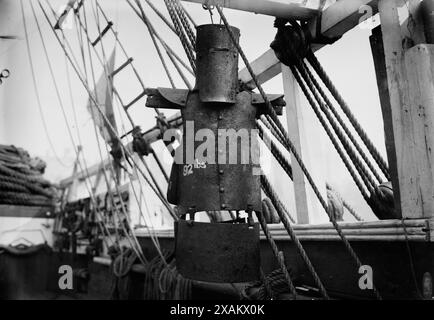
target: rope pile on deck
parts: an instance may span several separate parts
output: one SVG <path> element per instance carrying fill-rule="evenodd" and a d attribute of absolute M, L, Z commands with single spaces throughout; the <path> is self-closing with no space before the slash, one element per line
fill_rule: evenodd
<path fill-rule="evenodd" d="M 41 159 L 36 157 L 32 158 L 26 150 L 14 146 L 0 145 L 0 204 L 35 206 L 53 206 L 57 196 L 57 190 L 49 181 L 43 178 L 43 175 L 47 164 Z"/>

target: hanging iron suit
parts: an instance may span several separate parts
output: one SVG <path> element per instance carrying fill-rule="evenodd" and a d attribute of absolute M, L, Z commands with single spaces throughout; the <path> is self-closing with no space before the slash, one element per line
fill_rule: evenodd
<path fill-rule="evenodd" d="M 176 259 L 178 271 L 186 278 L 212 282 L 243 282 L 259 280 L 259 224 L 253 222 L 252 213 L 262 211 L 261 197 L 258 135 L 256 131 L 256 120 L 265 108 L 262 97 L 250 91 L 239 91 L 238 68 L 238 53 L 227 31 L 223 25 L 212 24 L 197 26 L 196 56 L 197 74 L 195 88 L 191 91 L 175 89 L 153 89 L 148 93 L 147 106 L 152 107 L 181 109 L 183 124 L 183 137 L 182 142 L 175 155 L 175 161 L 172 167 L 167 197 L 169 202 L 177 206 L 181 219 L 175 223 L 176 249 Z M 220 223 L 207 223 L 194 221 L 195 213 L 205 211 L 228 211 L 237 212 L 236 220 Z M 270 95 L 269 99 L 277 109 L 285 104 L 282 95 Z M 247 212 L 248 219 L 238 218 L 239 211 Z M 230 27 L 238 40 L 240 32 L 236 27 Z M 191 220 L 186 220 L 187 214 Z"/>

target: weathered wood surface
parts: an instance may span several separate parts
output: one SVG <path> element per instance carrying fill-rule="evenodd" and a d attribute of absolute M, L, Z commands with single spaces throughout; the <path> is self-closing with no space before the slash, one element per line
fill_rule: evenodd
<path fill-rule="evenodd" d="M 393 132 L 393 120 L 391 114 L 391 109 L 386 67 L 381 26 L 378 26 L 372 30 L 372 34 L 370 38 L 371 49 L 373 57 L 379 95 L 382 112 L 385 138 L 385 142 L 391 180 L 394 191 L 395 209 L 397 212 L 398 216 L 402 216 L 401 212 L 400 195 L 396 154 L 395 142 Z"/>
<path fill-rule="evenodd" d="M 302 93 L 289 67 L 281 65 L 284 89 L 287 104 L 286 111 L 286 116 L 288 132 L 290 138 L 313 178 L 323 197 L 327 198 L 326 194 L 325 169 L 323 160 L 324 156 L 320 137 L 321 131 L 319 122 L 309 116 L 309 109 L 305 104 L 307 103 L 302 98 Z M 293 176 L 297 221 L 298 224 L 303 224 L 323 222 L 327 221 L 327 216 L 320 204 L 310 185 L 293 154 L 291 152 L 291 160 Z"/>
<path fill-rule="evenodd" d="M 433 174 L 434 169 L 431 151 L 434 146 L 432 138 L 433 133 L 432 112 L 434 95 L 433 84 L 433 68 L 430 47 L 418 45 L 412 49 L 408 49 L 409 43 L 416 42 L 423 37 L 414 35 L 413 39 L 408 39 L 403 32 L 398 12 L 400 1 L 394 1 L 380 0 L 379 7 L 383 39 L 390 103 L 390 111 L 382 115 L 390 118 L 385 124 L 392 122 L 392 128 L 384 128 L 393 132 L 393 141 L 395 147 L 399 185 L 399 196 L 401 200 L 400 207 L 403 217 L 410 218 L 432 217 L 434 213 Z M 417 10 L 417 1 L 411 1 L 411 10 Z M 415 33 L 421 28 L 413 28 Z M 412 21 L 417 24 L 417 19 Z M 390 139 L 390 134 L 385 137 Z"/>
<path fill-rule="evenodd" d="M 403 241 L 407 240 L 412 241 L 434 241 L 432 237 L 432 220 L 422 219 L 410 220 L 389 220 L 369 222 L 345 223 L 339 223 L 342 229 L 343 234 L 347 236 L 348 240 L 361 241 L 372 241 L 376 240 L 387 241 Z M 293 226 L 295 233 L 300 240 L 307 241 L 340 241 L 340 238 L 330 222 L 325 224 L 311 225 L 303 225 L 297 224 Z M 282 224 L 270 224 L 268 227 L 274 239 L 278 240 L 293 242 Z M 153 233 L 160 238 L 174 238 L 174 229 L 155 230 Z M 149 230 L 145 229 L 139 229 L 134 232 L 139 237 L 149 237 Z M 261 239 L 265 239 L 265 235 L 261 232 Z"/>
<path fill-rule="evenodd" d="M 412 129 L 411 135 L 405 137 L 404 143 L 408 143 L 410 145 L 404 145 L 405 153 L 412 153 L 411 163 L 403 163 L 403 172 L 400 178 L 405 180 L 400 183 L 405 184 L 415 191 L 409 200 L 406 196 L 402 201 L 410 201 L 402 204 L 408 211 L 410 217 L 414 218 L 434 216 L 434 159 L 433 155 L 434 147 L 434 45 L 419 44 L 405 52 L 405 63 L 408 79 L 409 101 L 408 110 L 406 110 L 406 116 Z M 407 165 L 414 168 L 409 176 L 407 169 Z M 403 125 L 408 124 L 404 121 Z"/>
<path fill-rule="evenodd" d="M 298 1 L 288 0 L 283 2 L 274 0 L 215 0 L 211 2 L 204 0 L 182 0 L 184 1 L 202 4 L 214 4 L 226 8 L 267 15 L 285 18 L 290 18 L 302 20 L 307 20 L 318 14 L 318 9 L 308 7 L 302 4 Z"/>

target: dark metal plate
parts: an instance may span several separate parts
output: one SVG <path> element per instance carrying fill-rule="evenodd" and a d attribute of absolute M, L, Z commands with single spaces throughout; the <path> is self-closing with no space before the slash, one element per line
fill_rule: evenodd
<path fill-rule="evenodd" d="M 176 249 L 176 264 L 179 273 L 186 278 L 200 281 L 226 283 L 236 283 L 254 281 L 259 279 L 260 258 L 259 239 L 259 224 L 255 223 L 251 228 L 248 224 L 208 223 L 180 220 L 175 225 Z"/>

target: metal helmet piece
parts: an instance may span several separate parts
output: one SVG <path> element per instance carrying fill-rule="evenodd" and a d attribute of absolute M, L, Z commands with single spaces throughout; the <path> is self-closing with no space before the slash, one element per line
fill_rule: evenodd
<path fill-rule="evenodd" d="M 238 53 L 236 48 L 232 41 L 228 32 L 224 25 L 213 24 L 202 25 L 197 27 L 196 55 L 197 71 L 197 79 L 196 86 L 199 91 L 200 101 L 205 102 L 235 103 L 238 89 Z M 234 27 L 230 27 L 238 43 L 240 31 Z"/>

